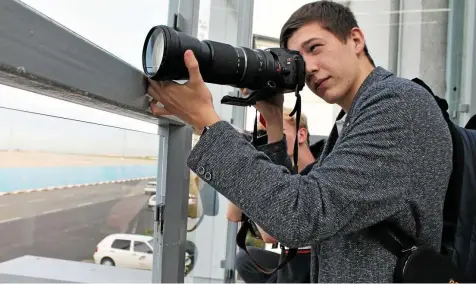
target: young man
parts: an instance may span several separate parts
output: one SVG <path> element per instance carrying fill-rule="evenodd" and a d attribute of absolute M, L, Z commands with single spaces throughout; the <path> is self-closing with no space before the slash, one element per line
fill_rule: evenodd
<path fill-rule="evenodd" d="M 268 144 L 257 150 L 249 143 L 227 122 L 221 121 L 214 109 L 212 97 L 200 74 L 198 62 L 190 50 L 185 52 L 184 59 L 191 79 L 185 84 L 150 82 L 149 94 L 162 103 L 164 107 L 151 106 L 155 115 L 174 114 L 197 129 L 203 129 L 200 141 L 196 144 L 187 161 L 188 166 L 214 188 L 235 204 L 264 230 L 288 247 L 312 246 L 311 282 L 392 282 L 396 258 L 368 233 L 370 227 L 386 219 L 415 238 L 419 244 L 439 250 L 441 241 L 442 209 L 452 166 L 452 143 L 450 134 L 441 112 L 432 96 L 423 88 L 408 80 L 399 78 L 380 67 L 374 67 L 365 47 L 364 35 L 350 10 L 337 2 L 318 1 L 304 5 L 294 13 L 283 27 L 281 38 L 282 47 L 298 50 L 306 61 L 306 84 L 314 93 L 329 103 L 338 104 L 346 114 L 342 129 L 332 132 L 321 157 L 308 175 L 293 175 L 290 171 L 282 120 L 283 95 L 255 105 L 267 122 Z"/>
<path fill-rule="evenodd" d="M 278 272 L 271 275 L 264 273 L 257 268 L 250 258 L 244 251 L 240 250 L 236 257 L 236 270 L 245 283 L 310 283 L 310 246 L 300 248 L 296 256 L 284 267 Z M 306 114 L 301 114 L 298 131 L 296 131 L 296 121 L 294 117 L 288 117 L 292 110 L 284 107 L 283 114 L 283 128 L 288 146 L 287 155 L 292 158 L 294 151 L 294 146 L 296 135 L 298 135 L 298 172 L 305 174 L 310 171 L 312 166 L 318 158 L 322 150 L 320 141 L 310 147 L 309 133 Z M 280 254 L 263 249 L 252 247 L 248 247 L 248 252 L 254 260 L 265 267 L 272 268 L 277 267 L 280 261 Z M 242 211 L 232 203 L 229 203 L 227 210 L 227 219 L 233 222 L 240 222 L 242 218 Z M 262 238 L 265 243 L 277 243 L 278 241 L 263 230 L 258 226 Z"/>

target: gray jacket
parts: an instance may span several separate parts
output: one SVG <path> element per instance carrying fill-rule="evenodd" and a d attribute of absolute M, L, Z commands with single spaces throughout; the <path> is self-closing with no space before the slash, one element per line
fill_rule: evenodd
<path fill-rule="evenodd" d="M 267 145 L 257 150 L 226 122 L 219 122 L 211 127 L 201 138 L 192 151 L 188 159 L 188 166 L 215 189 L 236 205 L 267 232 L 288 247 L 301 247 L 311 245 L 313 249 L 311 282 L 391 282 L 395 258 L 367 235 L 366 228 L 382 220 L 389 219 L 395 221 L 402 229 L 416 237 L 423 244 L 439 249 L 441 238 L 443 201 L 452 166 L 452 146 L 450 134 L 436 102 L 423 88 L 408 80 L 399 78 L 381 68 L 376 68 L 363 83 L 346 117 L 344 125 L 333 149 L 327 143 L 320 159 L 307 176 L 290 174 L 290 161 L 286 153 L 285 138 L 280 142 Z"/>

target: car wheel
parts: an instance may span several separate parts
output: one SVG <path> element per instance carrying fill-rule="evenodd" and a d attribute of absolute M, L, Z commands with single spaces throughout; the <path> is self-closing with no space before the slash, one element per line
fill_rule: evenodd
<path fill-rule="evenodd" d="M 114 261 L 110 258 L 106 257 L 107 258 L 103 258 L 101 261 L 102 266 L 103 265 L 110 266 L 115 266 L 115 265 Z"/>

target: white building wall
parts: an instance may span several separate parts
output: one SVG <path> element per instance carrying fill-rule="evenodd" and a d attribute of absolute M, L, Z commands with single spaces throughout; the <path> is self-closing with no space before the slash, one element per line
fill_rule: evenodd
<path fill-rule="evenodd" d="M 406 78 L 420 77 L 432 88 L 436 95 L 444 97 L 446 90 L 446 60 L 447 38 L 448 12 L 448 0 L 424 0 L 420 1 L 412 0 L 402 0 L 403 7 L 407 12 L 402 14 L 402 23 L 401 48 L 399 62 L 400 70 L 399 75 Z"/>

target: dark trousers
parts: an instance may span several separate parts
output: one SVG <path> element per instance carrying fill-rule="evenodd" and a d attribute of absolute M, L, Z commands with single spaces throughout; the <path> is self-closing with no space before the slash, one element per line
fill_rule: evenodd
<path fill-rule="evenodd" d="M 240 250 L 236 258 L 236 270 L 245 283 L 310 283 L 310 276 L 311 254 L 309 253 L 298 254 L 280 270 L 270 275 L 261 272 L 254 264 L 247 254 L 242 250 Z M 280 255 L 276 253 L 262 249 L 251 247 L 247 247 L 247 249 L 253 259 L 262 266 L 270 269 L 274 269 L 279 265 L 280 259 Z"/>

